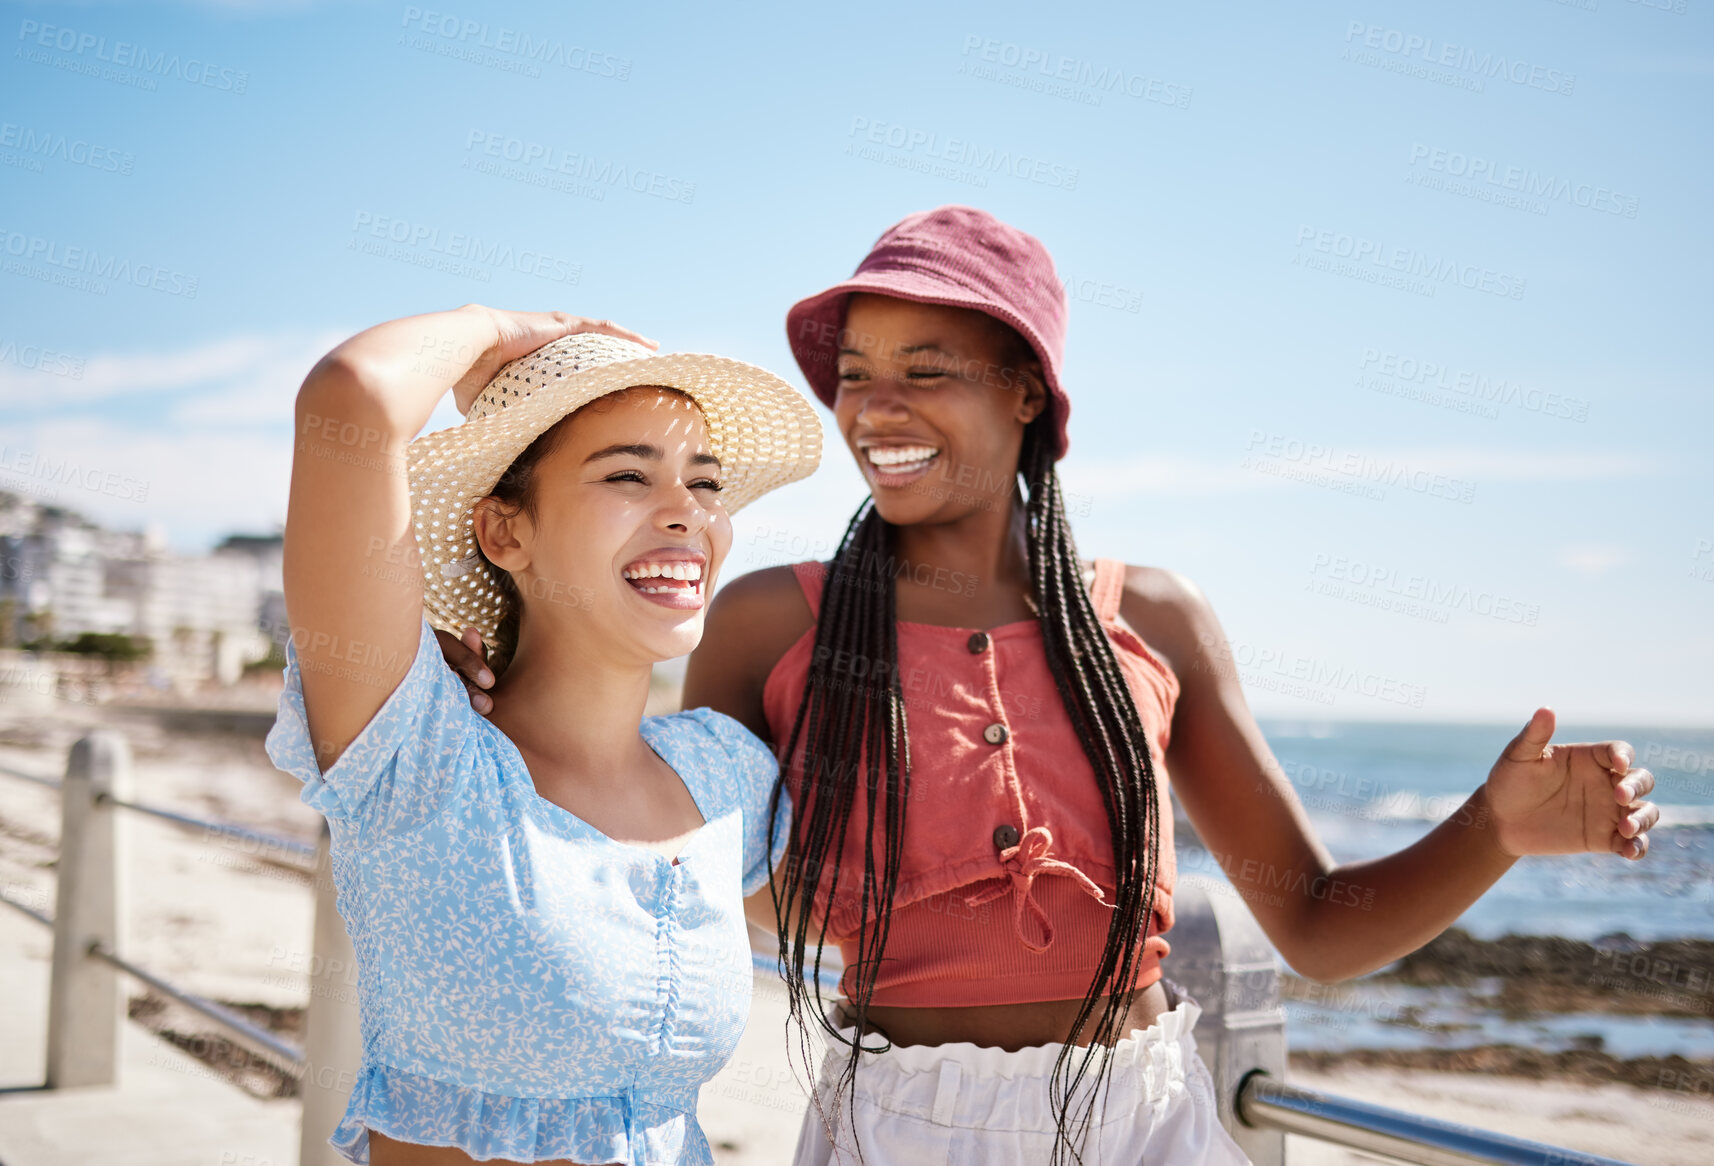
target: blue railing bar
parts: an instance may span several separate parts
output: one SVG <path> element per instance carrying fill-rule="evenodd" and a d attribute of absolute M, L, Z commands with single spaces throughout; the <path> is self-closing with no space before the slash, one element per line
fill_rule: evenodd
<path fill-rule="evenodd" d="M 229 1030 L 239 1043 L 258 1055 L 275 1062 L 295 1076 L 302 1072 L 307 1060 L 302 1051 L 218 1004 L 190 994 L 127 960 L 98 942 L 90 945 L 89 954 L 104 961 Z M 0 893 L 0 900 L 48 927 L 53 927 L 53 918 Z"/>
<path fill-rule="evenodd" d="M 45 777 L 23 771 L 4 765 L 0 765 L 0 773 L 16 778 L 54 789 L 59 789 L 61 784 L 59 780 Z"/>
<path fill-rule="evenodd" d="M 1240 1120 L 1255 1128 L 1275 1128 L 1352 1149 L 1385 1155 L 1420 1166 L 1575 1166 L 1631 1166 L 1618 1160 L 1574 1151 L 1298 1087 L 1259 1071 L 1251 1073 L 1239 1087 L 1236 1109 Z"/>
<path fill-rule="evenodd" d="M 276 1063 L 295 1076 L 301 1073 L 307 1064 L 303 1050 L 285 1041 L 214 1002 L 192 995 L 125 959 L 99 942 L 90 945 L 89 954 L 108 963 L 152 988 L 219 1024 L 237 1038 L 237 1042 L 257 1054 Z"/>
<path fill-rule="evenodd" d="M 53 924 L 53 918 L 35 909 L 4 894 L 0 894 L 0 901 L 27 915 L 42 924 L 51 928 Z"/>
<path fill-rule="evenodd" d="M 316 848 L 312 845 L 230 824 L 208 821 L 161 808 L 98 794 L 97 800 L 109 802 L 116 806 L 155 816 L 179 824 L 261 843 L 313 861 Z M 0 765 L 0 773 L 50 788 L 58 789 L 62 786 L 59 781 Z"/>
<path fill-rule="evenodd" d="M 204 820 L 165 809 L 98 794 L 97 801 L 110 803 L 115 806 L 154 816 L 177 824 L 256 842 L 282 850 L 313 862 L 316 848 L 312 845 L 230 824 Z"/>

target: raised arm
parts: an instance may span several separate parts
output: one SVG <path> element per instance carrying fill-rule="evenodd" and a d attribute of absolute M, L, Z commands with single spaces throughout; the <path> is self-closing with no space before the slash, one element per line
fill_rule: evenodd
<path fill-rule="evenodd" d="M 320 767 L 329 768 L 370 721 L 410 668 L 420 634 L 422 598 L 406 473 L 405 449 L 449 389 L 463 412 L 502 365 L 566 334 L 597 330 L 650 344 L 622 328 L 561 313 L 522 313 L 472 306 L 395 320 L 361 332 L 326 354 L 307 375 L 296 400 L 296 439 L 284 549 L 284 588 L 292 639 L 300 663 L 306 712 Z"/>
<path fill-rule="evenodd" d="M 1338 865 L 1314 834 L 1307 813 L 1248 709 L 1227 639 L 1206 598 L 1190 581 L 1170 572 L 1131 567 L 1122 612 L 1172 663 L 1182 685 L 1166 761 L 1175 793 L 1202 838 L 1285 960 L 1303 976 L 1329 982 L 1365 974 L 1422 947 L 1452 924 L 1524 854 L 1606 852 L 1637 860 L 1647 852 L 1647 829 L 1659 819 L 1656 806 L 1638 800 L 1654 788 L 1652 774 L 1628 767 L 1635 754 L 1624 741 L 1552 746 L 1553 713 L 1540 708 L 1461 807 L 1414 844 L 1388 856 Z"/>

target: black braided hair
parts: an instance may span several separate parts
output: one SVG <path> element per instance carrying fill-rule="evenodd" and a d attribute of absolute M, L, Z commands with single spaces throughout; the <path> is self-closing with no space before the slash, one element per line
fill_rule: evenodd
<path fill-rule="evenodd" d="M 881 518 L 870 499 L 854 515 L 835 555 L 824 590 L 807 687 L 784 754 L 801 791 L 791 829 L 789 856 L 774 889 L 791 1019 L 800 1032 L 800 1053 L 813 1076 L 804 1011 L 812 1006 L 823 1031 L 851 1049 L 835 1093 L 855 1100 L 855 1070 L 887 935 L 901 865 L 904 818 L 911 782 L 904 702 L 898 672 L 894 553 L 896 528 Z M 1152 758 L 1139 713 L 1084 583 L 1054 463 L 1053 434 L 1046 414 L 1027 425 L 1018 469 L 1027 490 L 1027 542 L 1033 589 L 1050 670 L 1102 795 L 1111 833 L 1116 883 L 1111 920 L 1101 960 L 1054 1067 L 1050 1091 L 1056 1121 L 1053 1166 L 1075 1158 L 1108 1074 L 1110 1053 L 1128 1010 L 1135 976 L 1138 952 L 1149 933 L 1159 861 L 1159 807 Z M 845 1015 L 857 1034 L 849 1041 L 827 1020 L 819 982 L 823 944 L 814 943 L 813 976 L 805 983 L 805 958 L 817 887 L 827 879 L 829 912 L 842 879 L 858 875 L 840 867 L 860 778 L 865 795 L 860 927 L 846 985 L 852 997 Z M 1071 1099 L 1088 1078 L 1087 1102 L 1073 1122 Z M 796 757 L 800 739 L 807 747 L 801 764 Z"/>

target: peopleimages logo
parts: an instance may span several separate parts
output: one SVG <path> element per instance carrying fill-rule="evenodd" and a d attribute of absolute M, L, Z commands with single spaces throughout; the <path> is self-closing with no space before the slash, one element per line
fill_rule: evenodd
<path fill-rule="evenodd" d="M 1505 378 L 1485 376 L 1470 370 L 1453 369 L 1438 361 L 1366 347 L 1362 352 L 1359 369 L 1388 379 L 1461 395 L 1486 404 L 1510 404 L 1527 411 L 1576 422 L 1587 421 L 1590 404 L 1588 400 L 1548 391 Z"/>
<path fill-rule="evenodd" d="M 1481 90 L 1481 80 L 1496 79 L 1570 97 L 1574 91 L 1575 75 L 1516 58 L 1439 41 L 1431 37 L 1354 20 L 1348 23 L 1345 57 L 1357 63 L 1410 72 L 1425 79 L 1457 84 L 1462 80 L 1476 83 L 1462 86 Z M 1384 59 L 1360 52 L 1359 47 L 1379 51 L 1406 69 L 1391 68 Z"/>
<path fill-rule="evenodd" d="M 934 131 L 856 116 L 852 120 L 848 135 L 852 146 L 865 143 L 993 174 L 1004 173 L 1016 178 L 1066 190 L 1075 190 L 1080 170 L 1027 153 L 1016 152 L 962 138 L 945 137 Z"/>
<path fill-rule="evenodd" d="M 156 264 L 134 263 L 127 258 L 80 246 L 63 246 L 57 241 L 14 231 L 0 225 L 0 270 L 99 294 L 106 294 L 107 281 L 131 284 L 138 287 L 193 299 L 197 296 L 199 278 Z"/>
<path fill-rule="evenodd" d="M 0 363 L 8 363 L 27 370 L 79 380 L 83 378 L 86 363 L 85 358 L 31 344 L 20 345 L 17 341 L 8 339 L 0 342 Z"/>
<path fill-rule="evenodd" d="M 1605 187 L 1544 174 L 1525 167 L 1505 166 L 1488 159 L 1418 142 L 1413 144 L 1410 153 L 1410 165 L 1475 184 L 1480 183 L 1531 198 L 1563 202 L 1582 208 L 1629 218 L 1636 218 L 1639 201 L 1636 196 L 1624 194 Z"/>
<path fill-rule="evenodd" d="M 622 81 L 628 80 L 632 66 L 631 59 L 503 26 L 492 26 L 486 22 L 413 6 L 404 8 L 400 27 L 423 33 L 435 39 L 421 44 L 403 41 L 407 46 L 466 58 L 478 64 L 494 63 L 483 58 L 479 49 L 517 59 L 517 63 L 531 66 L 548 65 Z M 539 69 L 530 69 L 530 76 L 539 75 Z"/>
<path fill-rule="evenodd" d="M 125 41 L 108 42 L 107 37 L 31 20 L 22 20 L 17 38 L 29 47 L 40 47 L 157 77 L 172 79 L 242 95 L 247 89 L 248 73 L 167 51 L 152 52 L 147 46 Z M 28 58 L 41 63 L 56 64 L 53 60 L 36 54 Z"/>
<path fill-rule="evenodd" d="M 973 75 L 1081 100 L 1085 103 L 1099 105 L 1103 94 L 1118 94 L 1186 109 L 1192 97 L 1191 87 L 1110 65 L 1097 65 L 1087 60 L 973 34 L 965 35 L 961 54 L 967 58 L 974 55 L 979 62 L 1011 70 L 1019 77 L 1013 82 L 1002 76 L 973 71 Z"/>
<path fill-rule="evenodd" d="M 34 494 L 40 492 L 35 487 L 47 483 L 77 487 L 126 501 L 147 502 L 149 482 L 66 459 L 56 460 L 51 455 L 35 450 L 25 450 L 0 446 L 0 473 L 17 476 L 25 491 Z"/>
<path fill-rule="evenodd" d="M 607 189 L 622 186 L 636 193 L 687 204 L 694 200 L 695 184 L 657 171 L 481 129 L 472 129 L 467 133 L 465 167 L 537 185 L 552 186 L 557 179 L 563 184 L 564 192 L 602 200 Z"/>
<path fill-rule="evenodd" d="M 129 175 L 133 173 L 135 158 L 133 154 L 107 146 L 49 131 L 42 131 L 8 122 L 0 122 L 0 148 L 14 150 L 34 158 L 57 160 L 97 170 Z"/>
<path fill-rule="evenodd" d="M 1306 262 L 1305 248 L 1346 262 L 1338 273 L 1363 278 L 1366 273 L 1380 277 L 1396 276 L 1427 281 L 1430 296 L 1435 283 L 1457 282 L 1457 286 L 1515 300 L 1522 300 L 1527 281 L 1519 276 L 1438 256 L 1431 256 L 1411 248 L 1393 247 L 1359 236 L 1300 225 L 1296 242 L 1299 251 L 1292 262 L 1317 268 L 1319 264 Z"/>
<path fill-rule="evenodd" d="M 490 281 L 490 270 L 506 270 L 573 285 L 581 281 L 582 265 L 537 249 L 516 247 L 467 232 L 454 231 L 396 216 L 360 210 L 354 214 L 352 249 L 379 257 L 394 259 Z M 406 252 L 419 250 L 430 254 L 411 255 Z"/>

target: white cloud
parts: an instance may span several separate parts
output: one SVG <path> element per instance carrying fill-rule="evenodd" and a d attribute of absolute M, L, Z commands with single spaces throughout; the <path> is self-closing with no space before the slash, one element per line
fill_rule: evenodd
<path fill-rule="evenodd" d="M 31 450 L 38 461 L 69 467 L 49 477 L 35 477 L 31 496 L 83 514 L 114 529 L 131 530 L 155 523 L 165 528 L 175 546 L 193 550 L 205 547 L 225 532 L 264 531 L 283 523 L 292 452 L 290 439 L 275 433 L 203 430 L 139 432 L 134 428 L 94 419 L 64 419 L 26 427 L 10 447 Z"/>
<path fill-rule="evenodd" d="M 133 352 L 98 351 L 83 358 L 82 375 L 76 378 L 10 364 L 0 364 L 0 405 L 19 407 L 52 402 L 59 413 L 137 395 L 166 394 L 180 399 L 173 416 L 184 420 L 199 406 L 184 404 L 206 398 L 208 417 L 264 416 L 250 404 L 233 404 L 264 397 L 271 412 L 282 393 L 292 393 L 316 359 L 349 333 L 325 333 L 243 334 L 174 349 Z"/>
<path fill-rule="evenodd" d="M 1562 548 L 1556 555 L 1557 564 L 1584 574 L 1599 575 L 1630 560 L 1630 554 L 1625 548 L 1596 545 L 1576 545 Z"/>
<path fill-rule="evenodd" d="M 283 521 L 291 456 L 290 426 L 295 392 L 312 363 L 349 332 L 246 333 L 180 347 L 139 352 L 97 352 L 88 356 L 81 381 L 13 367 L 0 368 L 0 404 L 53 403 L 53 411 L 10 421 L 5 444 L 12 480 L 9 485 L 118 529 L 163 525 L 175 544 L 193 550 L 232 530 L 267 530 Z M 114 402 L 143 395 L 158 395 L 162 405 L 150 420 L 114 419 Z"/>

